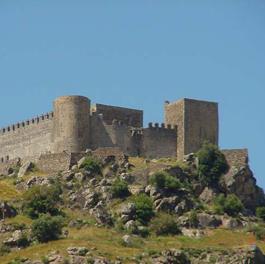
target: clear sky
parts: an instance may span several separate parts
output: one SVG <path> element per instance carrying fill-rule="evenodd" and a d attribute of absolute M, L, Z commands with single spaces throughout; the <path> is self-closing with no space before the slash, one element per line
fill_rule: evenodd
<path fill-rule="evenodd" d="M 251 166 L 261 186 L 265 187 L 265 49 L 265 0 L 215 0 L 182 0 L 149 1 L 145 0 L 93 0 L 0 0 L 0 127 L 52 110 L 52 101 L 57 95 L 78 94 L 87 96 L 94 102 L 139 108 L 145 110 L 145 124 L 151 121 L 163 122 L 163 105 L 165 100 L 173 101 L 185 97 L 215 101 L 219 102 L 220 122 L 220 147 L 225 148 L 240 148 L 245 147 L 249 148 Z"/>

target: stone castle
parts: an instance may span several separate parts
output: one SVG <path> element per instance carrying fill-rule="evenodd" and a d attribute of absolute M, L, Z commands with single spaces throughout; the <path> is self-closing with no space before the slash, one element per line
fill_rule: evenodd
<path fill-rule="evenodd" d="M 118 148 L 125 154 L 131 156 L 141 156 L 149 158 L 174 157 L 182 159 L 184 155 L 198 150 L 204 141 L 208 141 L 218 145 L 218 103 L 188 99 L 182 99 L 173 103 L 165 102 L 164 111 L 164 123 L 160 124 L 156 123 L 149 123 L 147 128 L 143 128 L 143 111 L 134 109 L 98 104 L 92 107 L 89 99 L 82 96 L 63 96 L 54 101 L 52 112 L 0 129 L 0 163 L 4 163 L 17 158 L 23 159 L 28 158 L 34 158 L 44 155 L 59 153 L 79 153 L 89 149 L 93 150 L 100 149 Z"/>

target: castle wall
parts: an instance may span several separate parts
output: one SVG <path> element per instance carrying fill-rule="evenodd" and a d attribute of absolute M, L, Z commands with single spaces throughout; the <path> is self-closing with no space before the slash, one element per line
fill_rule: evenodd
<path fill-rule="evenodd" d="M 125 124 L 117 122 L 114 121 L 111 125 L 105 123 L 105 121 L 94 113 L 91 118 L 91 146 L 92 150 L 99 148 L 119 147 L 120 149 L 124 151 L 125 154 L 130 154 L 133 148 L 132 143 L 131 136 L 130 127 Z"/>
<path fill-rule="evenodd" d="M 106 124 L 111 125 L 114 119 L 121 121 L 125 124 L 129 126 L 138 127 L 142 127 L 143 125 L 143 111 L 141 110 L 132 109 L 128 108 L 112 106 L 100 104 L 96 104 L 96 114 L 98 115 L 102 115 L 103 119 Z"/>
<path fill-rule="evenodd" d="M 163 124 L 160 128 L 157 123 L 154 127 L 150 124 L 148 128 L 143 129 L 142 144 L 142 148 L 141 152 L 142 156 L 149 158 L 173 157 L 177 156 L 176 155 L 177 147 L 176 141 L 177 143 L 177 133 L 176 129 L 172 128 L 165 128 Z"/>
<path fill-rule="evenodd" d="M 52 145 L 51 138 L 53 122 L 53 112 L 36 118 L 7 127 L 0 130 L 0 163 L 12 159 L 19 157 L 30 157 L 39 156 L 41 153 L 50 152 Z"/>
<path fill-rule="evenodd" d="M 248 150 L 246 149 L 229 149 L 227 150 L 222 150 L 223 155 L 224 154 L 227 161 L 230 167 L 234 166 L 238 168 L 243 167 L 247 164 L 248 164 Z"/>

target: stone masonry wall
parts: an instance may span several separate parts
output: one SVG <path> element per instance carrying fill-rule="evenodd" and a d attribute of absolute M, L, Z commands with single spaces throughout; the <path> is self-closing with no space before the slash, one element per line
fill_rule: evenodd
<path fill-rule="evenodd" d="M 165 107 L 165 124 L 177 125 L 178 144 L 177 147 L 177 158 L 182 160 L 184 155 L 194 152 L 198 151 L 204 141 L 209 141 L 214 144 L 218 145 L 218 105 L 217 103 L 188 99 L 183 99 L 172 103 L 166 102 Z"/>
<path fill-rule="evenodd" d="M 131 134 L 130 130 L 131 128 L 125 124 L 122 124 L 118 122 L 114 122 L 110 125 L 106 124 L 104 120 L 95 114 L 93 114 L 91 120 L 91 146 L 92 150 L 99 148 L 119 147 L 125 154 L 130 154 L 132 149 Z"/>
<path fill-rule="evenodd" d="M 248 165 L 248 150 L 246 149 L 230 149 L 226 150 L 222 150 L 223 155 L 224 154 L 227 161 L 230 166 L 230 167 L 234 166 L 238 168 L 246 166 L 247 163 Z"/>
<path fill-rule="evenodd" d="M 26 157 L 39 155 L 43 153 L 51 151 L 51 147 L 52 145 L 51 141 L 51 137 L 53 121 L 53 112 L 36 118 L 7 127 L 0 130 L 0 163 L 12 159 L 19 157 Z"/>
<path fill-rule="evenodd" d="M 154 127 L 150 123 L 148 128 L 143 129 L 142 147 L 141 151 L 141 155 L 148 158 L 176 157 L 177 146 L 176 141 L 177 143 L 177 133 L 176 129 L 172 128 L 165 128 L 163 124 L 160 128 L 157 123 Z"/>
<path fill-rule="evenodd" d="M 185 132 L 184 137 L 185 142 L 184 155 L 187 154 L 198 151 L 204 141 L 208 141 L 218 146 L 218 104 L 216 103 L 196 100 L 188 99 L 184 99 L 185 105 L 184 115 L 185 119 L 184 120 Z"/>
<path fill-rule="evenodd" d="M 114 119 L 121 121 L 128 126 L 141 127 L 143 126 L 143 111 L 141 110 L 132 109 L 121 107 L 112 106 L 100 104 L 96 104 L 96 113 L 97 115 L 101 114 L 105 123 L 109 125 L 111 125 Z"/>
<path fill-rule="evenodd" d="M 164 121 L 166 126 L 171 125 L 176 125 L 177 127 L 177 140 L 175 144 L 176 149 L 177 147 L 177 151 L 176 155 L 178 159 L 182 159 L 183 157 L 185 147 L 184 146 L 184 133 L 185 129 L 184 124 L 184 100 L 180 100 L 175 102 L 170 103 L 166 102 L 164 108 L 165 106 L 164 113 Z"/>

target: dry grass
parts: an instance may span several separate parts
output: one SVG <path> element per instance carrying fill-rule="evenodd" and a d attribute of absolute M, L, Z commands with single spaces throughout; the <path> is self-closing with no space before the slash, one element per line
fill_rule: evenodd
<path fill-rule="evenodd" d="M 182 236 L 172 236 L 150 237 L 143 239 L 138 239 L 137 244 L 133 247 L 126 247 L 122 246 L 121 241 L 123 234 L 119 233 L 112 229 L 92 227 L 78 229 L 70 227 L 68 238 L 43 244 L 37 245 L 15 252 L 9 254 L 0 258 L 0 263 L 4 264 L 18 256 L 34 259 L 39 259 L 43 256 L 47 255 L 50 251 L 57 250 L 62 254 L 66 256 L 66 249 L 71 246 L 84 246 L 88 248 L 96 247 L 95 255 L 101 255 L 111 259 L 115 259 L 118 256 L 125 258 L 129 258 L 140 254 L 144 252 L 159 251 L 170 248 L 206 248 L 229 249 L 240 247 L 248 246 L 256 243 L 255 238 L 252 234 L 246 233 L 242 231 L 232 231 L 221 229 L 210 231 L 208 236 L 199 239 L 195 239 Z M 261 242 L 257 243 L 264 251 L 265 247 L 265 243 Z"/>
<path fill-rule="evenodd" d="M 3 201 L 9 201 L 15 199 L 17 199 L 21 197 L 21 193 L 17 190 L 16 189 L 14 185 L 13 185 L 11 180 L 1 180 L 0 183 L 0 200 Z"/>

